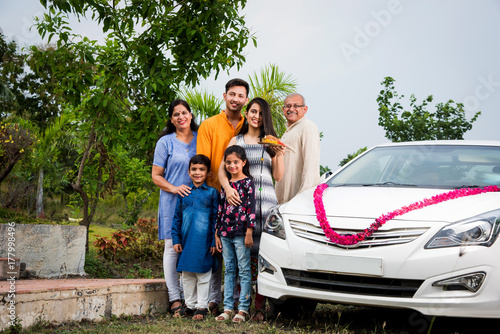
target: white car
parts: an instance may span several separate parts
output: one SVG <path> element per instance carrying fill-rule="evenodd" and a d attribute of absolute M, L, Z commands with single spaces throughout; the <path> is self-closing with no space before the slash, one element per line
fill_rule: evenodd
<path fill-rule="evenodd" d="M 500 318 L 500 242 L 498 238 L 500 219 L 500 142 L 452 141 L 430 141 L 424 142 L 394 143 L 376 146 L 358 157 L 326 179 L 319 187 L 301 193 L 290 201 L 271 209 L 264 227 L 260 246 L 258 286 L 260 294 L 268 297 L 272 308 L 276 311 L 288 313 L 313 311 L 318 302 L 414 309 L 426 315 L 460 317 Z M 324 216 L 320 207 L 324 204 Z"/>

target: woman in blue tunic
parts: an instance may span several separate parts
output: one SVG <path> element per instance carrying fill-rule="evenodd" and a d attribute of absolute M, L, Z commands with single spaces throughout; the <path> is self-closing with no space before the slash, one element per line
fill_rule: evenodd
<path fill-rule="evenodd" d="M 192 189 L 188 186 L 191 182 L 188 172 L 190 158 L 196 155 L 197 125 L 193 118 L 189 104 L 183 100 L 177 99 L 171 103 L 168 110 L 169 118 L 166 129 L 162 132 L 156 145 L 152 169 L 152 180 L 160 189 L 160 196 L 158 214 L 159 240 L 165 240 L 165 246 L 163 260 L 164 274 L 168 292 L 171 312 L 177 315 L 181 309 L 182 290 L 180 286 L 176 265 L 178 255 L 173 248 L 171 231 L 173 218 L 178 194 L 183 197 L 189 194 Z"/>

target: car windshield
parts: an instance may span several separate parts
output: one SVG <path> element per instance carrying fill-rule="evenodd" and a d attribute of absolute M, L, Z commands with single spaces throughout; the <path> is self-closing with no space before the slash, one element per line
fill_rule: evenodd
<path fill-rule="evenodd" d="M 500 147 L 494 146 L 440 145 L 410 145 L 406 146 L 380 147 L 371 150 L 339 172 L 327 182 L 331 186 L 355 185 L 360 186 L 392 186 L 415 187 L 448 188 L 475 187 L 482 187 L 490 185 L 500 186 Z"/>

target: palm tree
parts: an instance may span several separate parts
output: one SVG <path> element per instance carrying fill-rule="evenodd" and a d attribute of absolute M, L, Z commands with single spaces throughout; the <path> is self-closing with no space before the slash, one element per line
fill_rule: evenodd
<path fill-rule="evenodd" d="M 186 100 L 190 106 L 193 113 L 198 124 L 205 119 L 219 113 L 223 105 L 223 101 L 219 99 L 213 94 L 206 91 L 207 90 L 199 91 L 193 89 L 186 88 L 180 92 L 180 98 Z"/>
<path fill-rule="evenodd" d="M 260 97 L 266 100 L 269 104 L 271 108 L 275 130 L 280 138 L 286 130 L 286 120 L 282 111 L 282 107 L 286 96 L 296 91 L 297 84 L 295 79 L 293 79 L 291 75 L 287 75 L 283 72 L 281 72 L 276 64 L 269 64 L 260 70 L 260 73 L 255 72 L 249 76 L 250 94 L 251 97 Z"/>

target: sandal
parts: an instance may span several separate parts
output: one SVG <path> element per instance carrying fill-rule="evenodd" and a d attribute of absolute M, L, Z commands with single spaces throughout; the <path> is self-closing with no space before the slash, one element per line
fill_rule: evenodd
<path fill-rule="evenodd" d="M 257 322 L 264 321 L 266 318 L 265 313 L 260 309 L 256 309 L 254 314 L 252 315 L 251 320 Z"/>
<path fill-rule="evenodd" d="M 192 309 L 185 307 L 187 308 L 181 308 L 183 309 L 179 312 L 179 316 L 181 317 L 184 317 L 193 316 L 196 310 Z"/>
<path fill-rule="evenodd" d="M 243 310 L 239 310 L 234 317 L 232 321 L 235 323 L 245 322 L 246 321 L 248 316 L 248 312 Z M 241 314 L 242 313 L 244 314 Z"/>
<path fill-rule="evenodd" d="M 178 299 L 170 302 L 170 306 L 169 307 L 170 311 L 174 317 L 179 317 L 181 316 L 182 308 L 183 310 L 182 301 L 179 299 Z M 172 308 L 172 305 L 176 303 L 179 303 L 179 306 L 174 308 Z"/>
<path fill-rule="evenodd" d="M 229 319 L 232 315 L 232 310 L 230 310 L 226 309 L 226 310 L 214 319 L 217 321 L 225 321 Z"/>
<path fill-rule="evenodd" d="M 213 316 L 217 316 L 218 312 L 219 314 L 218 304 L 214 303 L 215 302 L 210 302 L 209 305 L 208 309 L 211 315 Z"/>
<path fill-rule="evenodd" d="M 204 320 L 208 313 L 208 309 L 198 309 L 194 312 L 193 316 L 193 320 Z"/>

